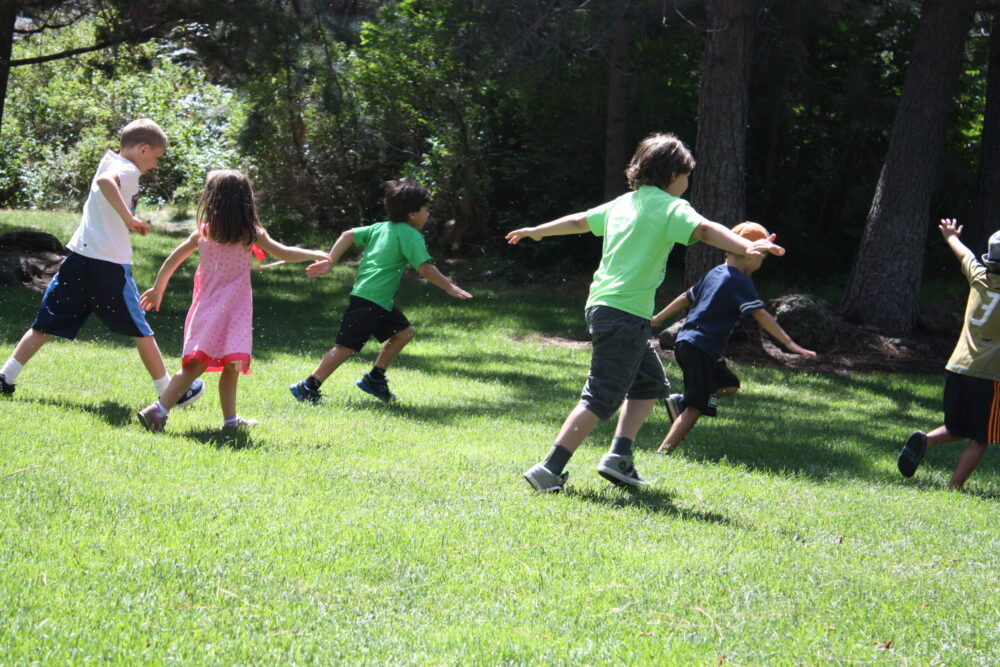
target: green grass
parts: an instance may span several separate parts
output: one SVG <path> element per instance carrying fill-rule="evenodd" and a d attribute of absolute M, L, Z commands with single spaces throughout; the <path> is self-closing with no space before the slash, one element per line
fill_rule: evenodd
<path fill-rule="evenodd" d="M 994 664 L 1000 660 L 996 558 L 1000 485 L 996 455 L 990 450 L 963 494 L 944 490 L 960 447 L 933 449 L 914 481 L 901 480 L 894 455 L 910 430 L 940 423 L 940 377 L 823 375 L 736 365 L 745 390 L 722 406 L 719 419 L 703 421 L 674 457 L 650 454 L 668 426 L 659 407 L 639 435 L 637 466 L 654 484 L 635 496 L 612 489 L 593 470 L 614 428 L 602 423 L 570 464 L 570 489 L 559 497 L 534 495 L 519 474 L 542 456 L 578 394 L 589 364 L 589 351 L 542 345 L 539 337 L 582 335 L 582 297 L 471 284 L 476 299 L 461 304 L 427 285 L 407 280 L 398 298 L 418 332 L 389 374 L 400 403 L 382 407 L 352 386 L 376 352 L 368 348 L 325 383 L 326 402 L 315 408 L 293 402 L 286 385 L 305 376 L 332 343 L 354 271 L 340 266 L 327 280 L 309 281 L 297 265 L 256 273 L 254 373 L 240 381 L 239 413 L 262 420 L 247 436 L 223 437 L 214 377 L 207 378 L 211 393 L 193 408 L 173 412 L 167 434 L 148 434 L 133 415 L 152 399 L 152 388 L 131 343 L 90 322 L 76 342 L 53 341 L 24 369 L 14 399 L 0 402 L 0 664 L 498 664 Z M 176 368 L 194 260 L 175 276 L 162 311 L 150 317 L 169 368 Z M 4 358 L 35 315 L 37 293 L 2 290 L 0 324 Z M 0 212 L 0 233 L 21 228 L 46 229 L 67 240 L 77 215 Z M 137 282 L 144 287 L 181 234 L 135 238 Z"/>

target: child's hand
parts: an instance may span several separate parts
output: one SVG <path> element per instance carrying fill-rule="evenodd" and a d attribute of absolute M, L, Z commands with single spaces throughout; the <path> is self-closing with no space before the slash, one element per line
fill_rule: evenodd
<path fill-rule="evenodd" d="M 958 237 L 962 234 L 963 227 L 957 224 L 957 219 L 942 219 L 939 224 L 939 230 L 946 241 L 951 237 Z"/>
<path fill-rule="evenodd" d="M 651 327 L 656 328 L 662 325 L 666 318 L 661 316 L 660 314 L 656 314 L 651 320 Z"/>
<path fill-rule="evenodd" d="M 154 310 L 159 311 L 163 294 L 154 288 L 150 288 L 143 293 L 140 297 L 140 305 L 144 311 Z"/>
<path fill-rule="evenodd" d="M 470 293 L 461 288 L 456 285 L 452 285 L 450 289 L 446 290 L 446 293 L 455 298 L 464 300 L 473 298 Z"/>
<path fill-rule="evenodd" d="M 544 237 L 539 233 L 535 227 L 528 227 L 511 231 L 505 237 L 509 244 L 515 245 L 524 238 L 530 238 L 536 242 L 540 240 Z"/>
<path fill-rule="evenodd" d="M 817 357 L 816 352 L 803 348 L 797 344 L 793 344 L 788 347 L 790 351 L 796 354 L 809 357 Z"/>
<path fill-rule="evenodd" d="M 324 275 L 330 271 L 332 267 L 332 263 L 329 259 L 317 261 L 309 265 L 306 269 L 307 276 L 314 278 Z"/>
<path fill-rule="evenodd" d="M 126 224 L 129 230 L 144 236 L 151 230 L 151 224 L 138 219 L 133 216 Z"/>
<path fill-rule="evenodd" d="M 775 244 L 776 234 L 771 234 L 768 238 L 752 242 L 748 247 L 746 251 L 746 255 L 756 255 L 763 256 L 767 254 L 772 254 L 777 256 L 781 256 L 785 254 L 785 249 Z"/>

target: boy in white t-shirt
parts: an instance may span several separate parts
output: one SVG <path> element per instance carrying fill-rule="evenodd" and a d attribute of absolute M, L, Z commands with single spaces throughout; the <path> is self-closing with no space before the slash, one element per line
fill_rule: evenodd
<path fill-rule="evenodd" d="M 138 195 L 139 177 L 148 170 L 155 168 L 167 145 L 165 133 L 154 121 L 139 118 L 122 129 L 119 153 L 108 151 L 99 163 L 88 198 L 84 205 L 81 222 L 67 246 L 70 252 L 44 293 L 38 314 L 30 329 L 23 335 L 11 356 L 0 368 L 0 395 L 13 395 L 17 377 L 25 364 L 54 335 L 73 340 L 92 312 L 112 331 L 131 337 L 135 340 L 140 357 L 151 376 L 158 396 L 170 382 L 158 347 L 139 302 L 139 294 L 131 272 L 132 251 L 129 234 L 135 232 L 144 236 L 152 227 L 134 216 Z M 202 380 L 196 380 L 177 405 L 189 405 L 205 393 Z"/>

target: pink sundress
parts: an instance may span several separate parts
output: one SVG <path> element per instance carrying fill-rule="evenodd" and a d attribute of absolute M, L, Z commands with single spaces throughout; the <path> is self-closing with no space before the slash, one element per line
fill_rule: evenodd
<path fill-rule="evenodd" d="M 219 243 L 205 237 L 204 229 L 198 245 L 200 262 L 195 274 L 192 301 L 185 323 L 182 366 L 195 359 L 207 366 L 206 371 L 221 371 L 226 364 L 237 362 L 239 371 L 249 374 L 252 348 L 252 294 L 250 272 L 252 253 L 241 243 Z"/>

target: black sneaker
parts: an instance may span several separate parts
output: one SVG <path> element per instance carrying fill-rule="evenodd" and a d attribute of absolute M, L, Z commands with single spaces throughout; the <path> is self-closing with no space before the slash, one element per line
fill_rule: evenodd
<path fill-rule="evenodd" d="M 903 476 L 907 478 L 912 477 L 925 456 L 927 447 L 927 437 L 925 433 L 918 430 L 911 434 L 899 454 L 897 462 L 898 469 Z"/>
<path fill-rule="evenodd" d="M 370 373 L 366 373 L 363 377 L 356 382 L 357 386 L 364 391 L 385 402 L 394 400 L 397 397 L 389 390 L 387 378 L 379 379 L 372 377 Z"/>
<path fill-rule="evenodd" d="M 190 386 L 178 400 L 175 405 L 175 407 L 182 408 L 189 406 L 201 398 L 205 392 L 205 387 L 204 382 L 200 379 L 195 379 Z"/>
<path fill-rule="evenodd" d="M 312 389 L 306 385 L 305 380 L 289 385 L 289 390 L 296 400 L 313 404 L 319 403 L 322 398 L 321 392 L 317 389 Z"/>
<path fill-rule="evenodd" d="M 4 375 L 0 373 L 0 395 L 11 396 L 15 393 L 15 385 L 12 383 L 8 383 Z"/>

